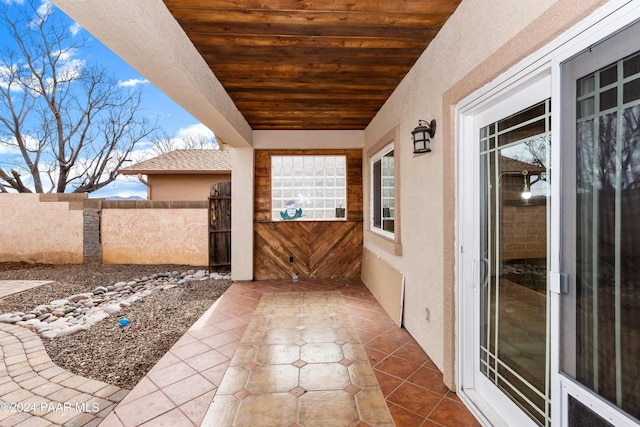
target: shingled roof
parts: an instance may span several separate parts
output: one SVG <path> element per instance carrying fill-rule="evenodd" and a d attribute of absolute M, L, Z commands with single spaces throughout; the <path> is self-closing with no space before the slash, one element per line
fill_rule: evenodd
<path fill-rule="evenodd" d="M 213 174 L 230 173 L 231 169 L 231 160 L 229 152 L 215 149 L 179 149 L 119 170 L 119 173 L 126 175 L 145 174 L 145 175 L 158 174 Z"/>

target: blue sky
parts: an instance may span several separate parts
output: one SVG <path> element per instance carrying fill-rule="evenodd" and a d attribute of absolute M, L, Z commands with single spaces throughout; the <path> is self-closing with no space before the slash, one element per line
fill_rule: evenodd
<path fill-rule="evenodd" d="M 136 71 L 85 30 L 75 23 L 55 7 L 53 13 L 64 17 L 68 20 L 69 30 L 75 36 L 86 36 L 89 42 L 86 47 L 75 55 L 75 59 L 104 67 L 118 79 L 120 85 L 127 87 L 142 86 L 143 90 L 142 105 L 142 113 L 151 119 L 156 120 L 166 135 L 170 135 L 178 138 L 201 135 L 212 136 L 212 132 L 163 93 L 155 87 Z M 120 176 L 117 181 L 102 189 L 90 194 L 90 197 L 111 197 L 116 195 L 124 197 L 138 196 L 146 199 L 146 187 L 134 177 Z M 129 157 L 133 160 L 133 164 L 139 161 L 147 159 L 155 155 L 150 149 L 151 142 L 142 142 Z M 0 146 L 0 164 L 8 158 Z M 0 37 L 0 48 L 4 47 L 8 40 L 4 37 Z M 4 3 L 10 3 L 20 4 L 22 0 L 3 0 Z M 41 4 L 51 6 L 45 0 Z"/>

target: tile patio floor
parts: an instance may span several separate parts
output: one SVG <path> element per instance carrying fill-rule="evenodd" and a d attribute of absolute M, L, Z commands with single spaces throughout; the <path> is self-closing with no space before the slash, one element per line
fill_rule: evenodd
<path fill-rule="evenodd" d="M 455 395 L 444 386 L 441 373 L 406 331 L 396 326 L 360 280 L 283 281 L 236 282 L 192 327 L 102 422 L 100 427 L 163 426 L 258 426 L 347 426 L 388 425 L 390 414 L 396 426 L 476 426 L 480 425 Z M 312 301 L 331 302 L 328 312 Z M 268 301 L 280 300 L 280 308 L 273 308 Z M 325 405 L 323 411 L 313 411 L 320 404 Z M 331 414 L 328 422 L 325 413 Z"/>

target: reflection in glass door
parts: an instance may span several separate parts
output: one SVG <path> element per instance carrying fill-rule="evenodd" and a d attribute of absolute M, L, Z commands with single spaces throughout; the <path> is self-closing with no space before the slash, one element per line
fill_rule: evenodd
<path fill-rule="evenodd" d="M 575 108 L 575 117 L 568 130 L 572 132 L 563 160 L 563 170 L 568 171 L 563 178 L 563 268 L 570 279 L 569 291 L 562 299 L 562 331 L 563 337 L 562 372 L 638 420 L 640 413 L 640 247 L 640 51 L 612 62 L 601 56 L 613 53 L 619 55 L 626 42 L 629 49 L 637 50 L 640 24 L 635 24 L 603 44 L 571 60 L 564 67 L 566 78 L 564 82 L 568 108 Z M 605 59 L 607 65 L 593 72 L 583 73 L 587 69 L 601 66 Z"/>
<path fill-rule="evenodd" d="M 482 260 L 480 306 L 480 372 L 540 425 L 549 425 L 549 312 L 547 279 L 548 263 L 548 232 L 550 136 L 551 124 L 550 99 L 482 128 L 480 132 L 481 226 L 480 256 Z"/>

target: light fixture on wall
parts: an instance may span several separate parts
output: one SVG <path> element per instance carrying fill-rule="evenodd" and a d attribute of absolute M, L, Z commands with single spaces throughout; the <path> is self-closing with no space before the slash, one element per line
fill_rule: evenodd
<path fill-rule="evenodd" d="M 528 177 L 528 170 L 524 170 L 521 172 L 523 176 L 523 187 L 522 191 L 521 196 L 522 199 L 527 200 L 531 198 L 532 196 L 532 192 L 531 194 L 530 187 Z"/>
<path fill-rule="evenodd" d="M 430 140 L 434 137 L 436 130 L 436 123 L 435 119 L 428 123 L 424 120 L 419 120 L 419 125 L 411 132 L 413 136 L 413 141 L 414 149 L 413 153 L 417 154 L 431 152 L 430 144 Z"/>

